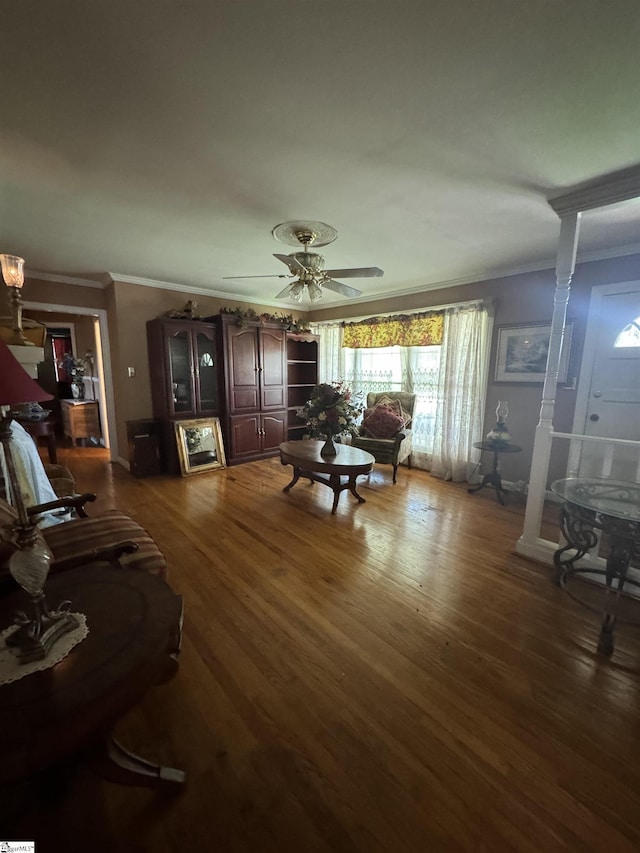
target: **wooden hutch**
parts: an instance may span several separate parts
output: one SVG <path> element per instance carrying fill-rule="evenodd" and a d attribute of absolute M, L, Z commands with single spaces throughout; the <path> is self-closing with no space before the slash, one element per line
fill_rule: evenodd
<path fill-rule="evenodd" d="M 275 455 L 283 441 L 302 437 L 305 423 L 297 417 L 295 410 L 309 399 L 312 388 L 317 383 L 318 337 L 309 333 L 291 333 L 279 322 L 240 321 L 233 314 L 220 314 L 205 321 L 159 318 L 147 322 L 153 414 L 160 424 L 166 470 L 178 474 L 179 467 L 175 443 L 174 424 L 176 420 L 212 417 L 220 417 L 228 465 Z"/>

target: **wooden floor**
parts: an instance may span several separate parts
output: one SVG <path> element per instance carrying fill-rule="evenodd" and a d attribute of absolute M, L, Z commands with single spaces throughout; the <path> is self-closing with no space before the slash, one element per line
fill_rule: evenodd
<path fill-rule="evenodd" d="M 186 615 L 180 672 L 172 682 L 155 688 L 117 727 L 121 742 L 148 758 L 186 770 L 187 788 L 178 795 L 115 786 L 96 777 L 83 765 L 57 780 L 55 796 L 37 795 L 30 810 L 0 828 L 0 837 L 36 839 L 38 853 L 46 851 L 198 851 L 414 853 L 445 851 L 638 851 L 640 847 L 640 632 L 621 627 L 611 661 L 595 654 L 599 621 L 551 583 L 549 570 L 513 554 L 522 523 L 523 498 L 512 495 L 503 509 L 489 488 L 471 497 L 464 486 L 441 482 L 420 471 L 401 469 L 394 487 L 390 468 L 380 466 L 359 488 L 367 503 L 360 505 L 345 491 L 333 517 L 331 490 L 301 481 L 286 496 L 282 491 L 292 472 L 273 459 L 185 478 L 135 479 L 120 467 L 107 464 L 103 450 L 83 448 L 59 454 L 75 473 L 80 490 L 96 490 L 101 497 L 92 512 L 117 505 L 150 530 L 170 562 L 170 583 L 184 598 Z"/>

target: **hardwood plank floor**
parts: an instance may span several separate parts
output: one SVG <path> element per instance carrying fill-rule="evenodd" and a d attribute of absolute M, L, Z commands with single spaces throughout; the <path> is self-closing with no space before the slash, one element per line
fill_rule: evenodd
<path fill-rule="evenodd" d="M 420 471 L 401 469 L 394 487 L 390 468 L 381 466 L 358 486 L 366 505 L 343 493 L 335 516 L 331 516 L 332 491 L 301 481 L 285 496 L 291 470 L 272 459 L 187 478 L 158 477 L 141 480 L 106 462 L 103 450 L 61 450 L 61 461 L 74 471 L 79 489 L 99 492 L 92 513 L 117 505 L 150 531 L 168 558 L 171 586 L 185 598 L 185 628 L 180 670 L 174 681 L 156 688 L 117 726 L 120 740 L 142 756 L 187 770 L 186 790 L 174 796 L 105 783 L 81 765 L 55 777 L 55 795 L 35 794 L 31 808 L 0 828 L 1 837 L 36 838 L 38 851 L 242 851 L 392 853 L 435 851 L 637 851 L 640 847 L 640 632 L 621 626 L 611 661 L 595 654 L 599 620 L 552 584 L 550 571 L 513 553 L 522 526 L 523 498 L 513 494 L 502 509 L 489 489 L 471 497 L 463 484 L 443 483 Z"/>

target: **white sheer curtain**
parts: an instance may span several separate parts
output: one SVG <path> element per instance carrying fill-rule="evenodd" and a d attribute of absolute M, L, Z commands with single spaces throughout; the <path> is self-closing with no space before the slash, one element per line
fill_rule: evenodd
<path fill-rule="evenodd" d="M 404 391 L 417 394 L 412 425 L 412 464 L 444 479 L 467 480 L 479 460 L 479 451 L 473 448 L 473 442 L 482 438 L 487 376 L 487 360 L 490 326 L 488 313 L 480 302 L 445 309 L 443 342 L 441 346 L 358 349 L 341 349 L 341 328 L 335 325 L 319 325 L 315 330 L 320 336 L 320 381 L 330 382 L 345 379 L 355 392 Z"/>
<path fill-rule="evenodd" d="M 329 383 L 341 380 L 344 376 L 344 361 L 342 345 L 343 331 L 343 323 L 331 323 L 311 327 L 313 332 L 319 335 L 318 376 L 319 382 Z"/>
<path fill-rule="evenodd" d="M 483 426 L 487 376 L 487 360 L 490 326 L 488 311 L 480 304 L 467 307 L 446 309 L 444 321 L 444 332 L 439 374 L 438 403 L 435 420 L 431 472 L 435 476 L 456 481 L 467 481 L 479 458 L 479 451 L 473 448 L 473 442 L 481 440 Z"/>

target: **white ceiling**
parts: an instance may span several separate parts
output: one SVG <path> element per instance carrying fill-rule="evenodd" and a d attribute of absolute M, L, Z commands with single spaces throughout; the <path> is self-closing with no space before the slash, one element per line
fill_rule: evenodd
<path fill-rule="evenodd" d="M 180 3 L 167 0 L 57 0 L 43 3 L 15 2 L 3 6 L 0 145 L 0 251 L 23 255 L 29 270 L 82 278 L 111 274 L 177 283 L 195 291 L 270 304 L 284 283 L 275 278 L 223 281 L 223 277 L 287 272 L 271 254 L 296 251 L 274 241 L 270 229 L 285 220 L 316 219 L 338 228 L 338 240 L 322 250 L 328 267 L 380 266 L 385 277 L 347 281 L 365 291 L 361 300 L 554 265 L 560 222 L 545 200 L 575 185 L 640 162 L 640 2 L 634 0 L 225 0 Z M 638 205 L 628 204 L 611 216 L 587 217 L 579 249 L 582 256 L 638 250 L 640 240 Z M 326 292 L 324 306 L 344 298 Z"/>

